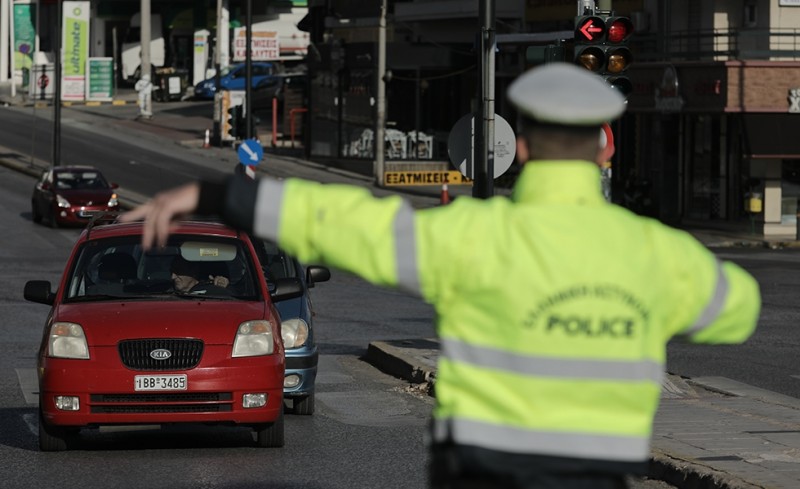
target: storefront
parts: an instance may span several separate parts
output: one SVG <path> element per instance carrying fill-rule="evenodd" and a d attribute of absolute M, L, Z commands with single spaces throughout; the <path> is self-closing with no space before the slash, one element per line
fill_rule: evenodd
<path fill-rule="evenodd" d="M 665 221 L 688 219 L 717 220 L 735 220 L 754 217 L 765 235 L 794 234 L 798 199 L 800 195 L 800 139 L 796 136 L 800 127 L 800 63 L 792 62 L 643 63 L 632 69 L 631 77 L 635 82 L 635 89 L 629 100 L 629 109 L 624 121 L 623 135 L 626 139 L 618 175 L 622 182 L 632 179 L 647 179 L 651 182 L 654 215 Z M 755 200 L 761 205 L 744 205 Z"/>

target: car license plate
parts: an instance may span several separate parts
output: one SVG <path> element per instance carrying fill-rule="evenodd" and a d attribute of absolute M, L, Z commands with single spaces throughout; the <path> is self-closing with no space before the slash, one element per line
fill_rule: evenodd
<path fill-rule="evenodd" d="M 175 390 L 186 390 L 188 385 L 186 375 L 154 375 L 150 376 L 144 375 L 138 375 L 134 377 L 134 385 L 135 391 L 152 391 Z"/>

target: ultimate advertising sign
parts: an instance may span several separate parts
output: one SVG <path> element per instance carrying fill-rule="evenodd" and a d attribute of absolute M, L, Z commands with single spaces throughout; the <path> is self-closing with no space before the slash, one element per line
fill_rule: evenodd
<path fill-rule="evenodd" d="M 62 100 L 69 101 L 80 101 L 84 100 L 86 89 L 86 71 L 88 56 L 89 22 L 90 18 L 90 1 L 63 1 L 63 7 L 62 44 L 63 48 L 62 73 Z"/>

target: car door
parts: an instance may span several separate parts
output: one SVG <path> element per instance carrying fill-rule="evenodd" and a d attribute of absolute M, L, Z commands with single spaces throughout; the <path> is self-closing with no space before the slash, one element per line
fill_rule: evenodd
<path fill-rule="evenodd" d="M 228 74 L 228 75 L 221 80 L 221 84 L 225 90 L 245 90 L 245 85 L 246 71 L 243 65 L 232 69 Z"/>

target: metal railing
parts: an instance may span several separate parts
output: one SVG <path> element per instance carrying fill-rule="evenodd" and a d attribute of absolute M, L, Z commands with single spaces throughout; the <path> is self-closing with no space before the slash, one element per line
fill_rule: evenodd
<path fill-rule="evenodd" d="M 750 60 L 800 60 L 800 28 L 786 28 L 784 29 L 749 29 L 745 30 L 719 29 L 700 31 L 676 31 L 668 35 L 658 34 L 638 33 L 631 39 L 631 46 L 635 51 L 637 61 L 660 61 L 701 60 L 705 61 Z"/>

